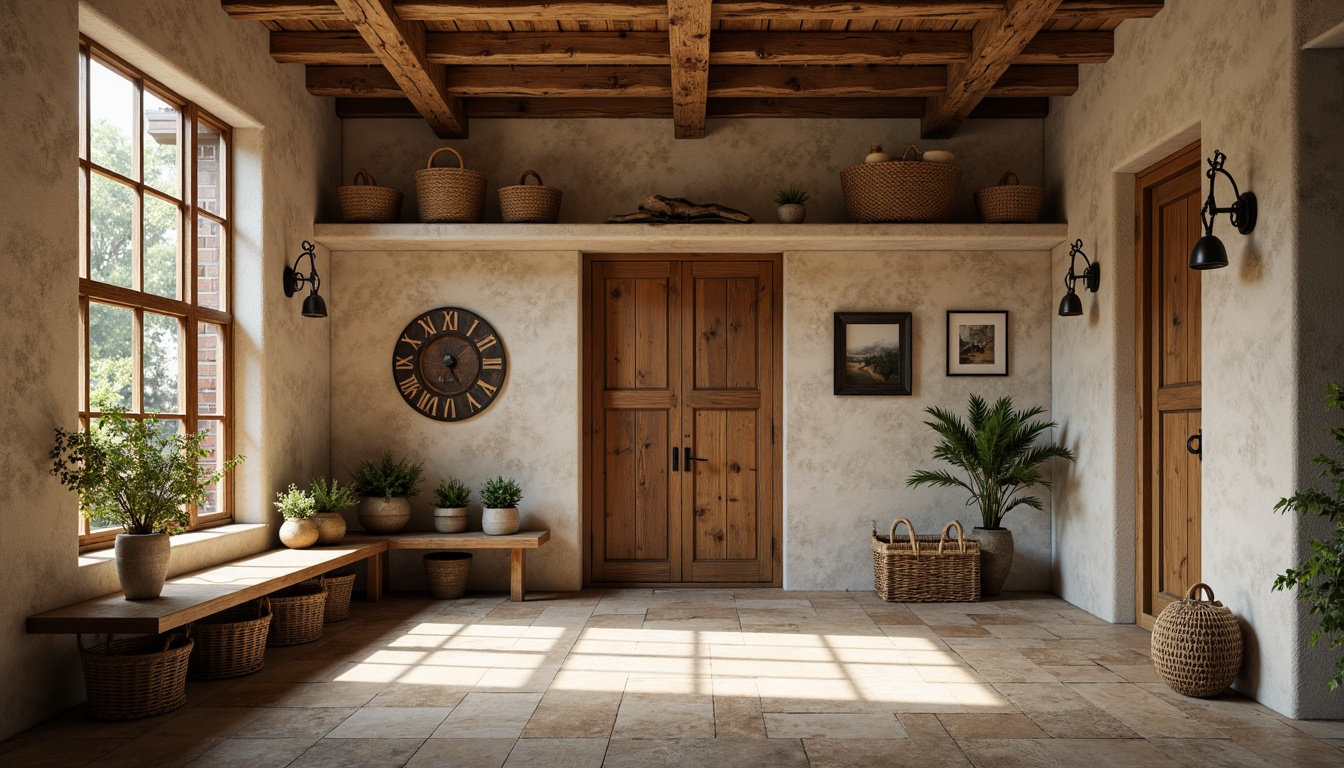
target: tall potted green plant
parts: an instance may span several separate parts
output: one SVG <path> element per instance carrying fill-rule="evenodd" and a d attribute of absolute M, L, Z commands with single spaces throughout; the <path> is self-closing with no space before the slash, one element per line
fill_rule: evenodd
<path fill-rule="evenodd" d="M 357 516 L 365 531 L 377 534 L 385 534 L 399 532 L 410 520 L 410 499 L 418 495 L 423 466 L 404 459 L 396 460 L 390 451 L 385 451 L 377 461 L 363 461 L 353 475 L 353 483 L 356 493 L 363 497 L 359 504 Z"/>
<path fill-rule="evenodd" d="M 1052 442 L 1038 443 L 1038 439 L 1058 424 L 1036 418 L 1046 411 L 1042 406 L 1016 411 L 1011 397 L 1000 398 L 991 407 L 979 395 L 971 395 L 966 420 L 936 406 L 925 409 L 933 419 L 925 423 L 941 437 L 932 453 L 933 457 L 949 464 L 964 474 L 964 478 L 945 470 L 918 470 L 907 478 L 907 487 L 929 486 L 962 489 L 970 494 L 966 505 L 979 507 L 983 525 L 973 530 L 980 542 L 982 555 L 982 593 L 998 595 L 1011 568 L 1014 550 L 1011 531 L 1002 527 L 1002 520 L 1009 511 L 1023 505 L 1039 510 L 1043 508 L 1041 500 L 1024 492 L 1035 486 L 1050 487 L 1050 483 L 1041 473 L 1042 466 L 1051 459 L 1075 460 L 1074 454 L 1067 448 Z"/>
<path fill-rule="evenodd" d="M 142 419 L 128 417 L 122 409 L 111 409 L 93 422 L 88 432 L 69 432 L 58 427 L 55 431 L 55 444 L 51 452 L 52 472 L 64 485 L 77 492 L 84 517 L 119 524 L 124 530 L 115 539 L 114 554 L 119 580 L 126 600 L 156 599 L 161 593 L 168 570 L 171 550 L 168 535 L 183 531 L 190 521 L 188 506 L 205 503 L 207 490 L 243 459 L 242 455 L 226 461 L 217 471 L 209 471 L 202 462 L 210 454 L 204 446 L 207 434 L 204 430 L 180 436 L 173 428 L 173 423 L 150 415 Z"/>
<path fill-rule="evenodd" d="M 314 501 L 315 511 L 312 517 L 318 528 L 318 536 L 317 545 L 322 546 L 338 544 L 344 536 L 348 527 L 341 511 L 357 504 L 359 499 L 349 486 L 341 485 L 338 480 L 315 476 L 310 479 L 310 493 Z"/>

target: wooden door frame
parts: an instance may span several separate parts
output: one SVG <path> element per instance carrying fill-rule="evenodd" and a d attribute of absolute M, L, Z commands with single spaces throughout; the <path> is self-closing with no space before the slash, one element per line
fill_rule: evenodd
<path fill-rule="evenodd" d="M 580 433 L 582 583 L 584 587 L 693 588 L 765 588 L 782 586 L 783 530 L 783 257 L 781 253 L 748 254 L 678 253 L 584 253 L 582 257 L 581 310 L 581 382 Z M 773 283 L 772 298 L 774 309 L 770 323 L 774 342 L 770 351 L 773 373 L 773 395 L 770 410 L 772 440 L 768 455 L 776 469 L 770 489 L 762 489 L 770 495 L 769 516 L 773 527 L 771 560 L 772 581 L 768 583 L 602 583 L 596 586 L 592 580 L 592 560 L 593 522 L 591 514 L 594 490 L 590 468 L 595 416 L 590 393 L 601 362 L 592 344 L 592 327 L 594 308 L 592 304 L 593 263 L 607 261 L 667 261 L 770 262 Z"/>
<path fill-rule="evenodd" d="M 1152 342 L 1153 281 L 1155 254 L 1151 246 L 1154 223 L 1148 215 L 1151 194 L 1158 186 L 1188 171 L 1192 165 L 1198 170 L 1202 165 L 1201 141 L 1197 140 L 1135 174 L 1135 248 L 1136 254 L 1134 283 L 1136 299 L 1135 346 L 1136 377 L 1135 381 L 1136 427 L 1135 477 L 1136 485 L 1135 508 L 1135 622 L 1139 626 L 1151 631 L 1155 617 L 1145 611 L 1146 601 L 1154 586 L 1154 576 L 1150 561 L 1154 554 L 1151 512 L 1156 490 L 1161 484 L 1153 448 L 1153 433 L 1157 420 L 1149 411 L 1150 396 L 1156 385 L 1155 378 L 1160 370 L 1157 361 L 1159 350 Z"/>

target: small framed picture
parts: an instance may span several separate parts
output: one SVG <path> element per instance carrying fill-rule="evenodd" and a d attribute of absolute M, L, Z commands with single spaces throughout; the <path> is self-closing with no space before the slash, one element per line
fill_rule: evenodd
<path fill-rule="evenodd" d="M 911 314 L 907 312 L 835 312 L 834 391 L 835 395 L 912 395 Z"/>
<path fill-rule="evenodd" d="M 1009 371 L 1009 335 L 1007 311 L 947 311 L 947 376 L 969 375 L 1006 376 Z"/>

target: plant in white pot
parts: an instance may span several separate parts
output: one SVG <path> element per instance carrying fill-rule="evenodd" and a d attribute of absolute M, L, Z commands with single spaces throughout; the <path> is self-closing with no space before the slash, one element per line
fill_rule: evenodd
<path fill-rule="evenodd" d="M 313 546 L 319 539 L 318 525 L 312 518 L 315 512 L 315 501 L 308 492 L 299 489 L 292 483 L 286 491 L 277 493 L 277 500 L 273 503 L 284 519 L 279 531 L 279 537 L 283 545 L 292 549 L 303 549 Z"/>
<path fill-rule="evenodd" d="M 64 485 L 77 492 L 84 517 L 121 525 L 124 531 L 116 536 L 114 553 L 119 580 L 126 599 L 135 600 L 158 598 L 168 571 L 170 552 L 169 535 L 183 531 L 190 522 L 189 506 L 205 503 L 208 489 L 243 459 L 242 455 L 226 461 L 213 473 L 202 462 L 210 455 L 204 444 L 208 436 L 204 430 L 184 435 L 177 434 L 172 421 L 158 419 L 151 414 L 141 418 L 129 418 L 122 409 L 110 409 L 92 423 L 89 432 L 70 432 L 56 428 L 52 472 Z"/>
<path fill-rule="evenodd" d="M 481 491 L 480 497 L 483 507 L 482 528 L 485 533 L 491 535 L 506 535 L 516 533 L 520 526 L 519 512 L 516 506 L 523 496 L 520 486 L 513 479 L 500 476 L 486 482 Z"/>
<path fill-rule="evenodd" d="M 468 505 L 472 489 L 459 480 L 454 478 L 440 483 L 435 492 L 434 524 L 437 531 L 444 533 L 457 533 L 466 531 L 468 526 Z"/>
<path fill-rule="evenodd" d="M 315 511 L 312 517 L 317 526 L 318 532 L 317 545 L 322 546 L 338 544 L 343 538 L 347 529 L 347 524 L 341 511 L 354 506 L 360 501 L 350 486 L 341 485 L 339 481 L 318 476 L 310 479 L 310 494 L 314 500 Z"/>
<path fill-rule="evenodd" d="M 1042 466 L 1052 459 L 1074 460 L 1074 454 L 1067 448 L 1052 442 L 1038 443 L 1037 439 L 1058 424 L 1038 418 L 1045 410 L 1042 406 L 1015 411 L 1012 399 L 1004 396 L 990 406 L 979 395 L 971 395 L 966 422 L 958 416 L 935 406 L 925 409 L 933 421 L 924 422 L 942 438 L 931 454 L 966 474 L 964 479 L 945 470 L 919 470 L 908 476 L 907 486 L 957 487 L 969 492 L 967 506 L 978 506 L 984 524 L 973 531 L 981 546 L 982 593 L 998 595 L 1011 568 L 1014 550 L 1011 531 L 1002 527 L 1003 516 L 1014 508 L 1024 505 L 1039 510 L 1043 508 L 1041 499 L 1023 492 L 1034 486 L 1050 487 L 1050 483 L 1041 473 Z"/>
<path fill-rule="evenodd" d="M 399 532 L 410 520 L 410 499 L 419 494 L 419 484 L 423 470 L 422 465 L 413 463 L 406 459 L 395 460 L 390 451 L 385 451 L 376 462 L 363 461 L 353 475 L 353 485 L 356 493 L 362 497 L 357 513 L 358 519 L 365 531 L 377 534 L 385 534 Z"/>

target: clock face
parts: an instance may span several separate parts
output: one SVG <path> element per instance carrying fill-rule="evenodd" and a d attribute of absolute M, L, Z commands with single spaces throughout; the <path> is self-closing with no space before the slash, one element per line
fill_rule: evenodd
<path fill-rule="evenodd" d="M 393 379 L 403 400 L 425 416 L 442 421 L 460 421 L 478 414 L 491 404 L 502 388 L 507 370 L 506 354 L 497 332 L 486 320 L 467 310 L 455 307 L 442 307 L 424 313 L 410 322 L 402 332 L 394 348 L 393 359 Z"/>

